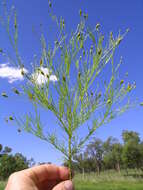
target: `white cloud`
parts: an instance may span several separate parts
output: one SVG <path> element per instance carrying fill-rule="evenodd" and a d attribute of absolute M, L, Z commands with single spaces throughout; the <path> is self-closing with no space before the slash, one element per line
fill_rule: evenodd
<path fill-rule="evenodd" d="M 51 73 L 50 73 L 48 68 L 40 67 L 40 68 L 36 70 L 36 72 L 32 74 L 32 77 L 36 84 L 40 85 L 44 84 L 49 80 L 53 82 L 56 82 L 58 80 L 56 76 L 57 75 L 51 75 Z"/>
<path fill-rule="evenodd" d="M 21 69 L 16 67 L 9 66 L 9 64 L 0 64 L 0 78 L 4 78 L 8 79 L 8 82 L 11 83 L 15 82 L 16 81 L 22 81 L 24 78 L 22 74 L 21 73 Z M 32 74 L 32 77 L 36 84 L 41 85 L 41 84 L 45 84 L 48 80 L 53 81 L 51 82 L 56 82 L 58 80 L 56 76 L 51 74 L 51 73 L 48 68 L 40 67 L 40 68 L 36 70 L 36 72 Z M 23 69 L 24 73 L 28 73 L 28 72 L 25 68 Z M 49 75 L 49 79 L 48 78 Z"/>
<path fill-rule="evenodd" d="M 50 81 L 56 82 L 57 81 L 57 77 L 54 75 L 50 75 Z"/>
<path fill-rule="evenodd" d="M 8 79 L 8 82 L 11 83 L 12 83 L 16 81 L 22 81 L 24 78 L 22 74 L 21 73 L 21 69 L 16 67 L 9 66 L 9 64 L 0 64 L 0 78 L 4 78 Z M 23 71 L 26 73 L 28 72 L 24 67 Z"/>

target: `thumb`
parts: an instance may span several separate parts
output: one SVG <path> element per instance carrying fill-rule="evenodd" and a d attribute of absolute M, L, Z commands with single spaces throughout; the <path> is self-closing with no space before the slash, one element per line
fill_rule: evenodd
<path fill-rule="evenodd" d="M 68 180 L 67 181 L 61 182 L 55 186 L 52 190 L 74 190 L 74 187 L 72 181 Z"/>

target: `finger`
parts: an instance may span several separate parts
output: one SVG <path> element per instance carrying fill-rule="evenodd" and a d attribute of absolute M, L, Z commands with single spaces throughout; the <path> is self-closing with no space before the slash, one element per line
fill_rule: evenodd
<path fill-rule="evenodd" d="M 33 167 L 29 169 L 24 170 L 25 175 L 31 178 L 34 182 L 38 183 L 42 183 L 40 182 L 47 180 L 49 181 L 50 180 L 54 180 L 61 181 L 69 179 L 69 169 L 65 167 L 59 167 L 55 165 L 49 164 L 44 164 L 42 165 Z"/>
<path fill-rule="evenodd" d="M 55 186 L 52 190 L 74 190 L 74 187 L 72 181 L 68 180 L 67 181 L 61 182 Z"/>
<path fill-rule="evenodd" d="M 45 189 L 45 190 L 50 190 L 59 183 L 58 181 L 55 181 L 55 180 L 53 181 L 53 180 L 48 181 L 48 180 L 41 182 L 41 183 L 37 184 L 37 186 L 39 189 L 44 190 Z M 61 182 L 61 181 L 60 182 Z"/>

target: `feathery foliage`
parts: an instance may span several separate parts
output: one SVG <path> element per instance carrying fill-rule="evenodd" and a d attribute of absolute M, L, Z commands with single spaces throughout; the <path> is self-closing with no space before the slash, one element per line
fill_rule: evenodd
<path fill-rule="evenodd" d="M 87 14 L 83 14 L 80 9 L 80 22 L 77 26 L 76 30 L 67 35 L 66 31 L 64 18 L 57 19 L 57 17 L 50 12 L 51 16 L 57 23 L 59 33 L 58 37 L 52 45 L 47 44 L 44 34 L 41 35 L 41 46 L 42 48 L 41 55 L 38 62 L 31 68 L 31 72 L 27 73 L 24 71 L 25 66 L 19 53 L 17 42 L 18 40 L 18 29 L 17 18 L 15 10 L 11 10 L 14 12 L 12 18 L 7 12 L 7 22 L 4 23 L 11 43 L 16 54 L 15 64 L 21 68 L 21 73 L 27 81 L 23 88 L 23 92 L 28 95 L 35 108 L 35 117 L 30 113 L 25 116 L 25 119 L 17 117 L 13 118 L 21 128 L 50 143 L 57 149 L 64 154 L 69 164 L 69 168 L 71 168 L 71 163 L 74 156 L 83 146 L 95 132 L 97 128 L 107 123 L 128 109 L 131 105 L 127 95 L 135 88 L 135 84 L 126 83 L 126 79 L 120 79 L 118 72 L 122 61 L 121 59 L 117 65 L 115 62 L 114 56 L 120 43 L 123 39 L 128 30 L 123 34 L 119 34 L 114 38 L 112 31 L 109 35 L 109 40 L 105 41 L 104 36 L 101 32 L 101 27 L 98 23 L 94 29 L 90 29 L 87 25 Z M 40 118 L 40 114 L 38 111 L 38 105 L 52 112 L 57 120 L 60 128 L 62 129 L 62 137 L 51 131 L 51 126 L 49 126 L 49 131 L 45 133 L 44 127 Z M 83 124 L 87 124 L 88 120 L 92 121 L 92 125 L 85 129 L 85 136 L 81 136 L 77 133 L 80 128 L 84 129 Z M 44 78 L 40 83 L 37 82 L 39 76 Z M 54 75 L 55 82 L 50 81 Z M 18 90 L 14 89 L 15 93 L 19 94 Z M 0 52 L 4 55 L 7 53 Z M 11 29 L 12 24 L 13 25 L 12 32 Z M 43 71 L 47 68 L 47 72 Z M 33 73 L 37 73 L 34 76 Z M 7 96 L 3 93 L 5 97 Z"/>

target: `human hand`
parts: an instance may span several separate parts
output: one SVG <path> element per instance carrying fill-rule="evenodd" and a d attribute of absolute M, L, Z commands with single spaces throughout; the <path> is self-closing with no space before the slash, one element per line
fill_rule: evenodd
<path fill-rule="evenodd" d="M 69 179 L 69 169 L 65 167 L 59 167 L 55 165 L 49 164 L 45 164 L 37 166 L 27 169 L 17 172 L 14 173 L 9 177 L 7 185 L 5 189 L 6 190 L 72 190 L 74 189 L 73 186 L 72 182 Z"/>

